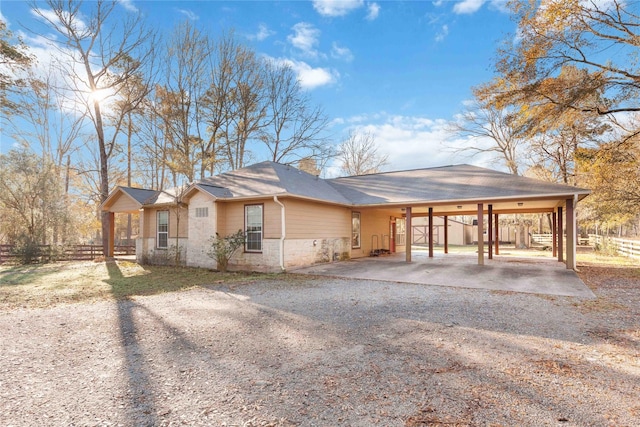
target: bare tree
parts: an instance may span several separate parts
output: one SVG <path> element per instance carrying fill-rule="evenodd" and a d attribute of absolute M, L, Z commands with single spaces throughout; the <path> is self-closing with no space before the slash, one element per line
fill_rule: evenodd
<path fill-rule="evenodd" d="M 33 2 L 32 6 L 35 13 L 48 24 L 58 34 L 58 38 L 52 37 L 51 41 L 57 44 L 59 52 L 65 59 L 65 75 L 68 76 L 67 89 L 74 93 L 77 101 L 86 103 L 87 110 L 95 129 L 99 158 L 99 188 L 100 202 L 105 201 L 109 193 L 109 177 L 110 169 L 109 160 L 115 150 L 117 137 L 125 116 L 116 119 L 113 126 L 108 129 L 104 122 L 101 94 L 116 96 L 123 84 L 152 58 L 151 43 L 154 34 L 143 25 L 142 15 L 128 13 L 124 19 L 112 13 L 119 3 L 114 1 L 106 2 L 101 0 L 91 4 L 90 14 L 84 10 L 82 2 L 70 2 L 59 0 L 48 0 L 44 3 L 50 10 L 41 9 L 42 3 Z M 105 211 L 101 216 L 103 252 L 108 254 L 109 216 Z M 118 65 L 117 75 L 113 70 Z"/>
<path fill-rule="evenodd" d="M 311 101 L 307 94 L 303 93 L 296 75 L 289 65 L 281 65 L 269 60 L 265 65 L 265 69 L 268 110 L 265 119 L 266 125 L 261 138 L 269 150 L 272 161 L 283 163 L 298 161 L 303 158 L 321 160 L 331 154 L 327 151 L 330 146 L 323 134 L 329 121 L 321 108 L 312 106 Z"/>
<path fill-rule="evenodd" d="M 157 90 L 145 100 L 140 115 L 140 122 L 138 128 L 138 136 L 141 140 L 140 149 L 134 157 L 136 168 L 140 174 L 140 183 L 147 188 L 158 190 L 162 190 L 168 186 L 168 168 L 166 160 L 168 151 L 168 138 L 165 137 L 165 125 L 161 115 L 159 106 L 161 101 L 157 96 Z"/>
<path fill-rule="evenodd" d="M 43 244 L 49 243 L 49 238 L 57 245 L 61 236 L 63 244 L 67 237 L 68 223 L 72 216 L 68 210 L 69 202 L 69 172 L 71 165 L 71 157 L 78 149 L 81 142 L 81 137 L 83 116 L 81 112 L 71 109 L 56 92 L 56 71 L 53 67 L 43 71 L 39 78 L 32 70 L 25 79 L 26 85 L 15 99 L 21 106 L 18 116 L 21 120 L 13 123 L 12 137 L 24 146 L 40 154 L 42 165 L 46 165 L 52 169 L 50 173 L 57 177 L 58 181 L 65 184 L 58 193 L 58 186 L 51 188 L 49 208 L 43 212 L 44 222 L 52 224 L 52 231 L 43 235 Z"/>
<path fill-rule="evenodd" d="M 262 62 L 250 48 L 234 42 L 224 52 L 228 57 L 218 58 L 219 62 L 218 66 L 229 67 L 231 75 L 230 86 L 226 96 L 225 109 L 223 114 L 226 119 L 224 125 L 223 133 L 225 137 L 224 150 L 228 167 L 233 170 L 244 167 L 247 161 L 252 155 L 248 145 L 251 140 L 258 140 L 262 130 L 265 125 L 264 120 L 267 110 L 264 69 L 262 66 Z"/>
<path fill-rule="evenodd" d="M 381 168 L 387 164 L 388 155 L 379 154 L 377 144 L 376 144 L 374 135 L 368 132 L 359 133 L 352 131 L 344 141 L 339 145 L 337 158 L 340 162 L 342 172 L 347 175 L 363 175 L 381 172 Z"/>
<path fill-rule="evenodd" d="M 525 141 L 518 135 L 518 131 L 514 126 L 514 115 L 507 113 L 504 109 L 500 109 L 488 103 L 483 102 L 476 99 L 460 116 L 457 120 L 449 123 L 448 130 L 453 134 L 467 139 L 470 144 L 459 150 L 477 153 L 494 153 L 503 162 L 510 172 L 517 175 L 519 171 L 519 165 L 522 161 L 520 150 Z M 489 139 L 492 144 L 487 146 L 480 141 Z"/>
<path fill-rule="evenodd" d="M 183 175 L 189 182 L 195 180 L 198 169 L 202 170 L 205 123 L 204 113 L 201 104 L 207 88 L 211 74 L 211 62 L 209 58 L 213 52 L 213 46 L 207 35 L 193 26 L 189 21 L 185 21 L 176 28 L 167 46 L 167 54 L 164 66 L 166 79 L 159 93 L 162 101 L 160 111 L 166 127 L 169 145 L 167 149 L 169 166 L 174 175 L 174 187 Z"/>

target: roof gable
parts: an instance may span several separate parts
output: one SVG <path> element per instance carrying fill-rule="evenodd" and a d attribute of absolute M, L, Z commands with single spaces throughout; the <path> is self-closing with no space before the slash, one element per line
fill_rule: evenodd
<path fill-rule="evenodd" d="M 260 197 L 279 195 L 287 195 L 349 205 L 350 201 L 341 194 L 325 180 L 290 166 L 272 162 L 262 162 L 247 167 L 204 179 L 196 184 L 218 198 L 237 198 Z"/>
<path fill-rule="evenodd" d="M 109 210 L 118 205 L 122 205 L 121 209 L 115 209 L 120 210 L 124 209 L 130 211 L 138 210 L 144 205 L 148 199 L 153 197 L 158 191 L 138 188 L 118 186 L 101 205 L 102 210 Z"/>

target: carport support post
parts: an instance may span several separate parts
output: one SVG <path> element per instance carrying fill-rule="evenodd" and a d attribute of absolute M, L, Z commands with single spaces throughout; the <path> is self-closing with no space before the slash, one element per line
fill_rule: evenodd
<path fill-rule="evenodd" d="M 444 253 L 447 254 L 448 254 L 448 216 L 445 215 L 444 218 Z"/>
<path fill-rule="evenodd" d="M 552 256 L 555 257 L 557 256 L 557 215 L 555 211 L 552 214 Z"/>
<path fill-rule="evenodd" d="M 566 232 L 567 236 L 566 241 L 566 268 L 569 269 L 575 270 L 576 266 L 576 219 L 573 199 L 566 199 Z"/>
<path fill-rule="evenodd" d="M 409 263 L 411 262 L 411 254 L 412 232 L 411 209 L 411 207 L 406 207 L 406 221 L 405 228 L 406 228 L 405 232 L 406 262 Z"/>
<path fill-rule="evenodd" d="M 495 245 L 495 255 L 499 255 L 499 225 L 498 216 L 497 212 L 494 216 L 495 232 L 495 237 L 494 241 Z"/>
<path fill-rule="evenodd" d="M 108 212 L 109 221 L 109 225 L 108 248 L 108 254 L 106 254 L 107 258 L 111 258 L 114 257 L 115 239 L 115 212 Z"/>
<path fill-rule="evenodd" d="M 492 204 L 489 204 L 488 207 L 488 234 L 487 232 L 488 238 L 488 259 L 493 259 L 493 246 L 492 242 L 493 238 L 493 215 Z"/>
<path fill-rule="evenodd" d="M 478 209 L 477 217 L 478 241 L 478 265 L 484 265 L 484 248 L 483 227 L 484 229 L 483 222 L 483 205 L 484 204 L 480 203 L 477 205 Z"/>
<path fill-rule="evenodd" d="M 429 234 L 428 238 L 429 256 L 431 258 L 433 258 L 433 232 L 434 228 L 433 223 L 433 207 L 428 207 L 429 231 L 428 229 Z"/>
<path fill-rule="evenodd" d="M 563 208 L 558 206 L 558 216 L 557 214 L 558 228 L 557 232 L 558 234 L 558 254 L 557 254 L 559 262 L 563 262 L 564 258 L 563 257 L 563 237 L 564 233 L 563 228 Z"/>

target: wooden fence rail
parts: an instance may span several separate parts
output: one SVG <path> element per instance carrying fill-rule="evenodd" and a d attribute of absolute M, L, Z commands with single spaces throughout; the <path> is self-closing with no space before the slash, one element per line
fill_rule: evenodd
<path fill-rule="evenodd" d="M 34 258 L 34 262 L 48 262 L 54 260 L 92 260 L 102 256 L 103 254 L 101 245 L 73 245 L 61 247 L 50 245 L 38 245 L 37 255 Z M 15 245 L 0 245 L 0 264 L 5 263 L 15 263 L 20 259 L 20 255 L 14 252 Z M 114 256 L 135 255 L 135 246 L 120 245 L 114 247 Z"/>
<path fill-rule="evenodd" d="M 553 241 L 552 234 L 544 233 L 546 234 L 540 234 L 534 233 L 531 235 L 533 243 L 536 243 L 551 246 Z M 592 244 L 589 238 L 582 237 L 578 237 L 578 245 L 592 245 Z M 564 235 L 563 238 L 567 238 Z"/>
<path fill-rule="evenodd" d="M 637 258 L 640 258 L 640 240 L 623 239 L 619 238 L 607 237 L 599 235 L 589 234 L 590 244 L 602 246 L 610 245 L 621 255 Z"/>

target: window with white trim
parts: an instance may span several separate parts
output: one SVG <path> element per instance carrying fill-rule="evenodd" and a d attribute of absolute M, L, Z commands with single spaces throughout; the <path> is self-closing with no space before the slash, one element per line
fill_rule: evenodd
<path fill-rule="evenodd" d="M 245 228 L 246 232 L 245 251 L 248 252 L 262 252 L 263 226 L 263 204 L 258 205 L 245 205 Z"/>
<path fill-rule="evenodd" d="M 165 249 L 168 248 L 169 216 L 169 211 L 157 211 L 157 237 L 156 244 L 157 248 L 161 248 Z"/>

